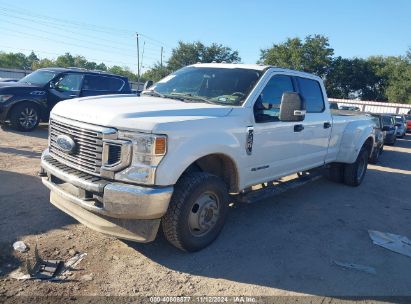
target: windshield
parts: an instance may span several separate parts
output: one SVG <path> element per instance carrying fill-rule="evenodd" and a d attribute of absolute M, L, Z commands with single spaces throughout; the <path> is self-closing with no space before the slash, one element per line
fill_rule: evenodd
<path fill-rule="evenodd" d="M 30 74 L 19 80 L 19 82 L 31 84 L 41 85 L 45 85 L 46 84 L 55 77 L 56 73 L 50 71 L 38 70 Z"/>
<path fill-rule="evenodd" d="M 372 119 L 376 126 L 376 127 L 381 128 L 380 122 L 380 118 L 377 116 L 372 115 Z"/>
<path fill-rule="evenodd" d="M 190 102 L 207 102 L 228 105 L 241 105 L 244 101 L 259 79 L 262 74 L 261 71 L 237 68 L 220 68 L 198 67 L 185 67 L 164 78 L 154 85 L 150 90 L 163 97 L 176 97 L 182 100 Z"/>
<path fill-rule="evenodd" d="M 393 122 L 391 117 L 387 116 L 383 116 L 382 121 L 383 119 L 383 124 L 384 126 L 388 126 L 393 125 Z"/>
<path fill-rule="evenodd" d="M 401 117 L 395 117 L 396 124 L 397 123 L 404 123 L 403 118 Z"/>

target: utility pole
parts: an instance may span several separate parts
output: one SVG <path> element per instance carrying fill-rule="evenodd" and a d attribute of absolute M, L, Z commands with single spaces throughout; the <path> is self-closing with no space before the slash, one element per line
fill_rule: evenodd
<path fill-rule="evenodd" d="M 163 47 L 161 47 L 161 61 L 160 59 L 161 66 L 161 70 L 163 66 Z"/>
<path fill-rule="evenodd" d="M 137 63 L 138 67 L 137 71 L 138 75 L 137 84 L 139 88 L 140 78 L 140 58 L 139 41 L 139 35 L 140 34 L 136 33 L 137 52 Z"/>
<path fill-rule="evenodd" d="M 160 73 L 161 73 L 161 77 L 163 77 L 163 46 L 161 46 L 161 53 L 160 64 L 161 68 Z"/>

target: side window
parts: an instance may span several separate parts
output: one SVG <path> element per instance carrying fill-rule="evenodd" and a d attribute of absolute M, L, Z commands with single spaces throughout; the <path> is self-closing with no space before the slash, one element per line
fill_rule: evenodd
<path fill-rule="evenodd" d="M 312 113 L 316 113 L 323 112 L 324 108 L 324 100 L 320 84 L 315 80 L 300 77 L 296 77 L 299 87 L 300 93 L 305 102 L 306 106 L 307 112 Z"/>
<path fill-rule="evenodd" d="M 56 89 L 64 94 L 70 95 L 77 94 L 80 92 L 83 75 L 79 74 L 65 74 L 60 77 L 56 83 Z"/>
<path fill-rule="evenodd" d="M 257 100 L 254 105 L 254 113 L 256 122 L 262 122 L 279 121 L 280 106 L 283 93 L 288 92 L 295 92 L 291 78 L 291 77 L 284 75 L 274 75 L 269 81 L 263 90 L 261 94 Z"/>
<path fill-rule="evenodd" d="M 110 91 L 119 91 L 123 88 L 124 84 L 124 81 L 122 79 L 111 77 L 107 77 L 109 80 L 109 87 Z"/>
<path fill-rule="evenodd" d="M 83 86 L 83 90 L 96 91 L 108 91 L 112 92 L 119 91 L 121 90 L 124 84 L 124 81 L 118 78 L 116 78 L 108 76 L 90 75 L 86 75 L 84 81 Z"/>
<path fill-rule="evenodd" d="M 94 75 L 85 75 L 85 78 L 83 84 L 83 90 L 96 91 L 109 91 L 108 82 L 106 78 Z"/>

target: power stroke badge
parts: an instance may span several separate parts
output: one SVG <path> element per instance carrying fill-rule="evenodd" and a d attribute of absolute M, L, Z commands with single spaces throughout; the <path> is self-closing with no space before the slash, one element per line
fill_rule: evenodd
<path fill-rule="evenodd" d="M 253 144 L 254 128 L 252 127 L 247 127 L 247 131 L 246 146 L 246 151 L 248 155 L 251 155 L 252 153 Z"/>

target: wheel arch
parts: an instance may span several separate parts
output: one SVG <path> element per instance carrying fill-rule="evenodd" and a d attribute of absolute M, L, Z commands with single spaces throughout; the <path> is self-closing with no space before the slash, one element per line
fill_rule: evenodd
<path fill-rule="evenodd" d="M 223 179 L 228 188 L 230 193 L 239 193 L 239 176 L 237 166 L 234 160 L 229 156 L 225 154 L 221 153 L 213 153 L 201 157 L 192 162 L 183 172 L 180 176 L 179 179 L 185 174 L 190 172 L 197 171 L 207 172 L 214 175 L 218 176 Z"/>
<path fill-rule="evenodd" d="M 6 119 L 10 119 L 10 116 L 12 112 L 17 106 L 28 103 L 29 104 L 33 104 L 39 109 L 40 119 L 44 121 L 45 120 L 47 119 L 47 110 L 44 105 L 40 102 L 34 100 L 24 99 L 16 102 L 10 107 L 7 113 Z"/>

